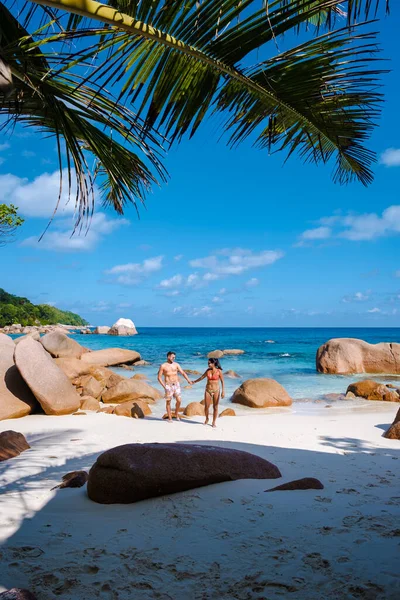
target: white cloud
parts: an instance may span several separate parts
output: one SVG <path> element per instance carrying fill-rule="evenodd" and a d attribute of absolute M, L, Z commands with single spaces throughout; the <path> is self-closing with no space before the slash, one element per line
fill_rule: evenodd
<path fill-rule="evenodd" d="M 178 287 L 182 284 L 183 277 L 179 274 L 177 274 L 169 279 L 165 279 L 160 282 L 158 287 L 161 288 L 166 289 Z"/>
<path fill-rule="evenodd" d="M 394 148 L 388 148 L 381 154 L 380 161 L 383 164 L 388 167 L 399 166 L 400 166 L 400 149 Z"/>
<path fill-rule="evenodd" d="M 175 261 L 179 261 L 183 258 L 183 254 L 179 254 L 180 255 L 176 255 L 174 258 Z"/>
<path fill-rule="evenodd" d="M 63 252 L 84 251 L 90 251 L 100 242 L 102 238 L 112 233 L 121 226 L 129 224 L 128 220 L 120 218 L 110 218 L 103 213 L 95 213 L 90 222 L 89 229 L 78 230 L 72 235 L 73 229 L 73 225 L 70 220 L 64 219 L 53 223 L 54 230 L 47 231 L 39 243 L 37 236 L 32 236 L 22 241 L 21 246 L 32 247 L 42 250 L 47 250 Z"/>
<path fill-rule="evenodd" d="M 306 241 L 315 240 L 328 239 L 331 235 L 331 227 L 321 226 L 316 228 L 315 228 L 304 231 L 301 236 L 302 240 Z"/>
<path fill-rule="evenodd" d="M 248 280 L 245 285 L 249 288 L 258 286 L 259 284 L 259 279 L 255 278 L 252 278 Z"/>
<path fill-rule="evenodd" d="M 6 143 L 2 143 L 1 145 L 0 143 L 0 151 L 3 151 L 10 148 L 10 144 Z"/>
<path fill-rule="evenodd" d="M 0 175 L 0 202 L 12 203 L 18 207 L 20 213 L 25 216 L 50 218 L 56 206 L 59 194 L 60 175 L 58 170 L 52 173 L 45 173 L 37 177 L 32 182 L 25 178 L 21 178 L 11 174 Z M 63 189 L 57 213 L 58 216 L 64 216 L 67 214 L 73 214 L 75 210 L 75 203 L 76 185 L 74 175 L 72 178 L 71 198 L 68 197 L 68 174 L 66 168 L 63 171 Z"/>
<path fill-rule="evenodd" d="M 370 291 L 366 292 L 368 293 L 356 292 L 355 294 L 351 294 L 344 297 L 343 296 L 342 302 L 346 303 L 367 301 L 369 299 L 370 295 Z"/>
<path fill-rule="evenodd" d="M 200 308 L 193 308 L 191 312 L 191 316 L 197 317 L 206 316 L 210 316 L 213 312 L 211 307 L 210 307 L 206 305 Z"/>
<path fill-rule="evenodd" d="M 208 272 L 204 274 L 203 279 L 203 280 L 207 282 L 219 280 L 219 276 L 215 273 Z"/>
<path fill-rule="evenodd" d="M 222 303 L 224 301 L 221 297 L 217 296 L 215 296 L 212 298 L 212 302 L 215 304 Z"/>
<path fill-rule="evenodd" d="M 367 311 L 369 313 L 379 313 L 383 312 L 379 308 L 375 307 L 376 308 L 373 308 Z"/>
<path fill-rule="evenodd" d="M 186 284 L 189 287 L 195 287 L 198 285 L 199 281 L 199 276 L 195 273 L 193 274 L 191 274 L 187 277 Z"/>
<path fill-rule="evenodd" d="M 346 239 L 352 241 L 367 241 L 398 234 L 400 233 L 400 205 L 392 205 L 385 209 L 381 215 L 374 213 L 339 215 L 331 217 L 325 217 L 319 220 L 319 224 L 330 222 L 331 227 L 323 226 L 308 230 L 302 233 L 300 237 L 300 241 L 296 246 L 303 246 L 305 241 L 312 241 L 329 237 Z"/>
<path fill-rule="evenodd" d="M 216 255 L 212 255 L 202 258 L 195 259 L 190 261 L 190 265 L 195 268 L 200 268 L 207 269 L 208 273 L 206 274 L 208 277 L 213 276 L 213 279 L 221 275 L 239 275 L 251 269 L 263 267 L 272 264 L 282 257 L 283 253 L 279 251 L 266 250 L 259 253 L 254 253 L 250 250 L 238 248 L 234 249 L 225 248 L 217 252 Z M 223 256 L 222 260 L 218 255 Z"/>
<path fill-rule="evenodd" d="M 178 314 L 182 312 L 183 308 L 182 306 L 177 306 L 172 309 L 173 314 Z"/>
<path fill-rule="evenodd" d="M 106 271 L 106 274 L 116 277 L 114 281 L 123 285 L 136 285 L 152 274 L 158 271 L 162 268 L 163 256 L 159 256 L 151 258 L 145 260 L 141 263 L 129 263 L 121 265 L 117 265 Z"/>
<path fill-rule="evenodd" d="M 175 297 L 181 294 L 179 290 L 170 290 L 172 291 L 165 292 L 165 294 L 164 295 L 168 297 Z"/>

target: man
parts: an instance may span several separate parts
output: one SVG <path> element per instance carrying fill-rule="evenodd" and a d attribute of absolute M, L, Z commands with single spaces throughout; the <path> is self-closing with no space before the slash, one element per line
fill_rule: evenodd
<path fill-rule="evenodd" d="M 171 351 L 167 353 L 167 361 L 160 366 L 158 373 L 158 381 L 165 391 L 166 408 L 169 422 L 172 422 L 171 403 L 173 396 L 176 401 L 175 416 L 178 421 L 180 420 L 179 414 L 179 410 L 181 402 L 181 391 L 178 373 L 182 375 L 190 385 L 193 385 L 191 381 L 178 363 L 175 362 L 176 354 Z"/>

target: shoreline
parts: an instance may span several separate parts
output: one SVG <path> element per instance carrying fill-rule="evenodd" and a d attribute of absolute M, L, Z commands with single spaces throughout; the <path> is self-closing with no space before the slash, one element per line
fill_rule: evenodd
<path fill-rule="evenodd" d="M 310 411 L 298 412 L 295 405 L 283 411 L 273 408 L 263 419 L 256 408 L 251 415 L 219 418 L 217 430 L 203 426 L 201 417 L 171 424 L 154 417 L 139 420 L 102 414 L 54 417 L 38 415 L 0 422 L 0 431 L 12 428 L 25 434 L 32 449 L 0 465 L 3 493 L 0 499 L 1 546 L 0 591 L 15 586 L 28 588 L 43 600 L 87 598 L 130 600 L 134 588 L 136 600 L 179 598 L 183 597 L 237 599 L 294 597 L 298 599 L 365 598 L 395 600 L 400 592 L 396 555 L 400 514 L 398 482 L 400 443 L 382 437 L 383 431 L 392 421 L 399 404 L 372 402 L 367 408 L 315 407 Z M 219 484 L 128 505 L 99 505 L 87 499 L 85 488 L 50 491 L 66 472 L 89 468 L 101 452 L 118 444 L 155 441 L 212 444 L 249 451 L 275 463 L 282 472 L 282 480 L 245 480 Z M 265 489 L 302 477 L 317 477 L 326 489 L 265 493 Z"/>

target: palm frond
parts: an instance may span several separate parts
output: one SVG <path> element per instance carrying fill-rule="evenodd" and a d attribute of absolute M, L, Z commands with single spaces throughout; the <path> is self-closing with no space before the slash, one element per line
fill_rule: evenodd
<path fill-rule="evenodd" d="M 250 53 L 275 37 L 296 28 L 324 10 L 333 10 L 337 5 L 337 0 L 293 0 L 289 3 L 272 2 L 274 9 L 266 18 L 265 10 L 259 10 L 215 38 L 216 2 L 204 0 L 196 16 L 191 10 L 185 23 L 173 16 L 173 21 L 184 39 L 179 39 L 155 29 L 150 25 L 91 1 L 85 0 L 85 4 L 110 25 L 118 19 L 118 28 L 126 32 L 113 31 L 100 42 L 84 48 L 81 53 L 63 57 L 68 71 L 96 57 L 97 65 L 87 78 L 109 85 L 118 83 L 120 90 L 119 101 L 125 97 L 133 103 L 140 101 L 139 113 L 146 113 L 146 131 L 151 131 L 154 126 L 161 127 L 171 141 L 178 140 L 187 132 L 192 135 L 207 114 L 215 108 L 225 120 L 225 128 L 231 131 L 230 143 L 237 144 L 254 135 L 257 146 L 272 148 L 273 144 L 291 154 L 296 150 L 304 160 L 327 162 L 336 153 L 335 180 L 343 183 L 357 177 L 364 185 L 372 180 L 371 166 L 375 155 L 364 147 L 379 112 L 380 94 L 377 89 L 379 70 L 374 67 L 373 56 L 377 51 L 373 34 L 357 33 L 361 26 L 334 30 L 251 68 L 242 65 Z M 229 9 L 220 20 L 221 26 L 247 2 L 227 1 Z M 101 30 L 77 30 L 73 37 L 98 39 Z M 151 2 L 144 3 L 140 10 L 151 10 Z M 195 15 L 201 25 L 197 28 L 194 21 Z"/>
<path fill-rule="evenodd" d="M 100 176 L 101 201 L 112 206 L 117 213 L 122 213 L 126 202 L 143 202 L 147 190 L 159 179 L 165 181 L 166 173 L 160 162 L 162 138 L 155 133 L 145 136 L 142 122 L 134 112 L 116 102 L 106 90 L 94 85 L 83 84 L 80 76 L 71 72 L 54 75 L 47 59 L 34 40 L 4 6 L 0 4 L 0 23 L 1 55 L 12 76 L 12 86 L 0 92 L 0 115 L 7 116 L 0 127 L 5 130 L 17 122 L 25 126 L 34 127 L 46 135 L 55 135 L 60 173 L 60 187 L 63 170 L 66 165 L 70 175 L 68 183 L 69 194 L 73 186 L 77 189 L 75 201 L 77 224 L 92 214 L 94 206 L 95 173 Z M 72 185 L 71 175 L 75 177 L 76 186 Z M 59 203 L 62 189 L 60 188 Z"/>

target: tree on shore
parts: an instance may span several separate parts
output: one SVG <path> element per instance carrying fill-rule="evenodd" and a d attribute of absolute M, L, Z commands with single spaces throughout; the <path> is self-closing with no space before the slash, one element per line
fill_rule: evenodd
<path fill-rule="evenodd" d="M 12 204 L 8 205 L 4 204 L 0 204 L 0 246 L 4 245 L 11 241 L 17 229 L 23 224 L 24 220 L 19 216 L 17 212 L 17 208 Z"/>
<path fill-rule="evenodd" d="M 56 137 L 60 174 L 67 173 L 67 189 L 74 189 L 78 223 L 91 215 L 94 207 L 94 181 L 99 180 L 101 200 L 122 215 L 127 202 L 141 203 L 152 184 L 166 180 L 166 173 L 161 161 L 166 146 L 194 134 L 206 117 L 216 117 L 230 147 L 249 140 L 263 151 L 281 150 L 289 156 L 296 152 L 304 162 L 325 163 L 334 160 L 333 179 L 342 184 L 356 179 L 365 185 L 371 182 L 375 155 L 366 145 L 378 117 L 382 99 L 379 80 L 382 71 L 375 66 L 379 53 L 374 30 L 359 20 L 375 16 L 375 8 L 389 9 L 387 0 L 277 0 L 109 0 L 108 5 L 86 0 L 33 0 L 20 5 L 8 0 L 0 3 L 0 114 L 7 116 L 1 127 L 6 130 L 17 122 Z M 287 48 L 287 35 L 293 44 L 298 33 L 298 44 Z"/>

